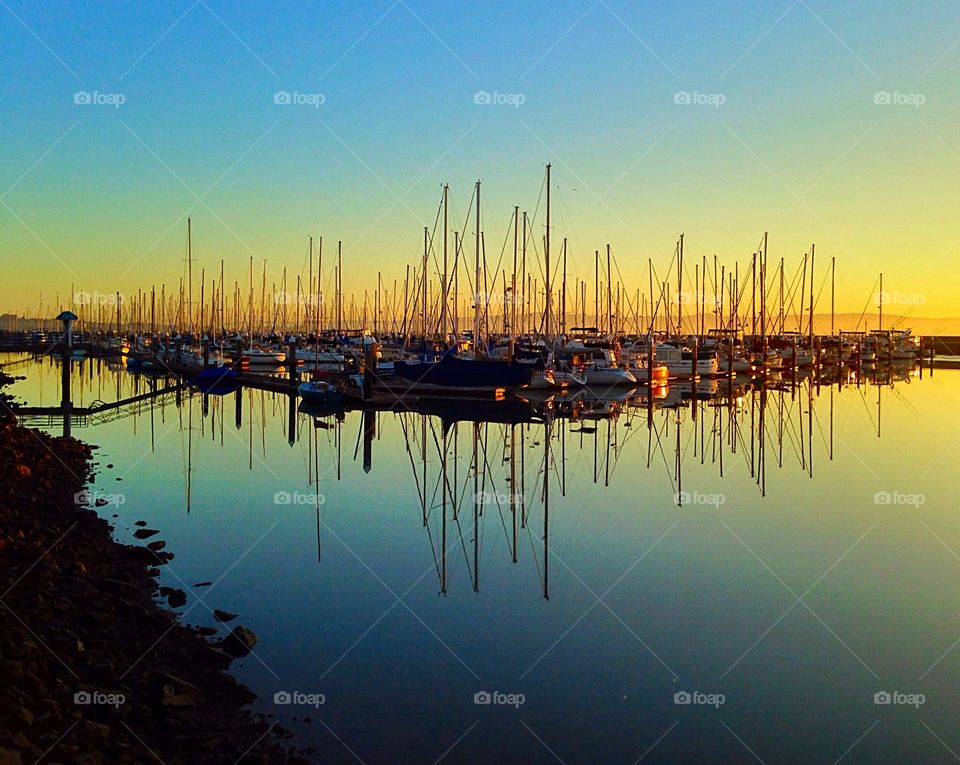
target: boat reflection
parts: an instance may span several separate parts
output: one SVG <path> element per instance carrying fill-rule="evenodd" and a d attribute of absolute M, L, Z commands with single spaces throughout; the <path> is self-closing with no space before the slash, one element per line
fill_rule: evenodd
<path fill-rule="evenodd" d="M 94 429 L 123 420 L 152 452 L 167 432 L 179 431 L 184 461 L 184 509 L 193 510 L 195 438 L 235 449 L 242 440 L 248 470 L 263 469 L 276 475 L 268 463 L 280 435 L 304 455 L 303 479 L 313 491 L 344 480 L 344 464 L 359 463 L 365 476 L 350 480 L 377 480 L 377 454 L 385 425 L 391 436 L 390 459 L 398 459 L 395 433 L 399 438 L 417 503 L 407 494 L 399 506 L 418 506 L 417 513 L 435 566 L 439 595 L 451 592 L 451 556 L 464 559 L 473 592 L 481 590 L 484 535 L 503 532 L 507 543 L 504 564 L 517 564 L 528 544 L 544 599 L 550 598 L 551 501 L 567 498 L 571 465 L 595 484 L 611 485 L 626 448 L 643 450 L 642 466 L 668 480 L 678 512 L 690 504 L 684 481 L 684 468 L 710 466 L 721 479 L 734 468 L 753 483 L 758 497 L 767 495 L 768 469 L 798 469 L 812 480 L 818 460 L 834 460 L 835 402 L 849 391 L 853 399 L 873 397 L 875 434 L 882 437 L 882 403 L 891 395 L 903 401 L 899 388 L 913 383 L 922 373 L 916 366 L 900 365 L 856 369 L 833 367 L 752 378 L 686 380 L 664 386 L 608 389 L 526 390 L 502 398 L 404 397 L 376 409 L 352 410 L 342 404 L 300 400 L 294 391 L 284 393 L 234 385 L 206 389 L 185 385 L 170 376 L 141 374 L 96 358 L 48 360 L 38 381 L 40 398 L 60 405 L 24 407 L 20 416 L 28 424 L 51 428 L 62 417 L 66 434 L 73 427 Z M 317 560 L 322 561 L 323 514 L 330 508 L 316 504 Z"/>

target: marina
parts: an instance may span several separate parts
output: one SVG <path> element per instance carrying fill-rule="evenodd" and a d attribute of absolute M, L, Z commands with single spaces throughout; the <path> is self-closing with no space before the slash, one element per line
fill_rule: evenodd
<path fill-rule="evenodd" d="M 0 198 L 0 765 L 892 765 L 960 762 L 960 407 L 960 229 L 957 218 L 959 27 L 950 3 L 650 2 L 451 3 L 434 0 L 113 3 L 1 1 Z"/>
<path fill-rule="evenodd" d="M 897 365 L 796 370 L 773 376 L 673 381 L 664 386 L 564 391 L 534 390 L 481 399 L 452 396 L 404 398 L 382 409 L 304 400 L 285 378 L 278 390 L 241 383 L 217 392 L 130 370 L 121 357 L 74 360 L 70 368 L 74 434 L 100 445 L 101 474 L 88 491 L 124 541 L 142 516 L 178 554 L 160 582 L 214 581 L 247 546 L 253 548 L 217 594 L 227 609 L 242 614 L 262 643 L 236 670 L 274 715 L 331 763 L 354 759 L 335 742 L 340 737 L 367 762 L 417 762 L 452 743 L 437 739 L 433 718 L 466 730 L 481 716 L 472 695 L 486 688 L 525 696 L 513 722 L 497 712 L 497 739 L 478 737 L 458 755 L 463 763 L 540 756 L 524 724 L 543 731 L 574 760 L 587 759 L 586 741 L 558 734 L 557 723 L 571 716 L 593 726 L 605 718 L 617 728 L 598 751 L 611 760 L 634 756 L 678 719 L 673 693 L 700 688 L 725 695 L 722 720 L 777 762 L 789 756 L 782 737 L 765 732 L 765 712 L 795 705 L 794 691 L 758 678 L 806 673 L 805 703 L 830 712 L 834 735 L 856 737 L 857 724 L 869 725 L 873 689 L 885 677 L 926 670 L 949 645 L 948 634 L 866 614 L 847 599 L 875 599 L 920 559 L 947 572 L 953 558 L 925 555 L 953 523 L 945 513 L 955 481 L 929 466 L 952 441 L 956 420 L 934 415 L 943 390 L 960 384 L 956 371 Z M 5 356 L 3 363 L 25 377 L 10 390 L 29 404 L 21 419 L 59 433 L 66 420 L 32 413 L 61 405 L 62 368 L 57 357 Z M 916 686 L 927 694 L 926 720 L 951 713 L 935 701 L 949 682 L 937 664 Z M 268 700 L 290 687 L 325 695 L 322 708 L 279 709 Z M 891 442 L 911 442 L 921 421 L 929 444 L 892 464 L 882 457 Z M 664 739 L 663 761 L 690 756 L 688 739 Z M 211 618 L 190 592 L 183 617 L 207 627 Z M 829 567 L 829 581 L 782 617 L 796 596 Z M 392 722 L 370 722 L 385 693 L 392 700 Z M 830 515 L 816 497 L 825 490 L 848 512 Z M 732 735 L 717 756 L 745 762 Z M 809 760 L 826 751 L 790 742 L 790 750 Z M 800 634 L 816 650 L 781 654 Z M 890 640 L 907 650 L 895 661 L 883 648 Z M 803 555 L 782 557 L 790 544 L 802 546 Z M 918 621 L 927 613 L 899 600 Z M 630 587 L 617 588 L 617 578 L 627 569 Z M 685 716 L 680 725 L 705 726 Z"/>

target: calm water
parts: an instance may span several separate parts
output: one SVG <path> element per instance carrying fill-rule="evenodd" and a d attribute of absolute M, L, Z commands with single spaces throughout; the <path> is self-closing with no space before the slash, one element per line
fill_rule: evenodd
<path fill-rule="evenodd" d="M 734 392 L 734 400 L 692 402 L 674 386 L 649 417 L 646 406 L 609 406 L 612 416 L 551 417 L 517 425 L 463 422 L 410 412 L 315 419 L 292 411 L 285 396 L 247 390 L 222 397 L 174 394 L 74 424 L 74 435 L 100 446 L 96 493 L 122 495 L 123 503 L 99 508 L 108 519 L 117 512 L 116 538 L 133 543 L 134 521 L 144 519 L 176 556 L 161 578 L 189 591 L 185 621 L 215 626 L 210 608 L 230 610 L 260 638 L 254 654 L 233 665 L 237 676 L 260 695 L 256 709 L 274 714 L 330 762 L 399 763 L 612 763 L 739 762 L 798 763 L 954 762 L 960 746 L 955 714 L 960 702 L 960 470 L 960 372 L 939 370 L 877 386 L 871 382 Z M 74 405 L 113 401 L 150 390 L 148 380 L 88 360 L 73 371 Z M 33 407 L 59 403 L 60 369 L 49 362 L 16 368 L 28 377 L 11 390 Z M 322 706 L 274 704 L 280 692 L 324 695 Z M 474 703 L 483 691 L 503 693 L 490 704 Z M 890 705 L 874 703 L 879 692 L 899 693 Z"/>

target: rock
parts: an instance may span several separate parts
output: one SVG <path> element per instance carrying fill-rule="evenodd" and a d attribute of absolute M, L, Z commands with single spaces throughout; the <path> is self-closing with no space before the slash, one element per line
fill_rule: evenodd
<path fill-rule="evenodd" d="M 212 662 L 222 668 L 228 667 L 235 657 L 218 647 L 219 644 L 209 645 L 209 655 Z"/>
<path fill-rule="evenodd" d="M 194 706 L 196 702 L 195 697 L 191 694 L 174 694 L 166 695 L 166 689 L 171 687 L 169 686 L 165 686 L 165 694 L 161 700 L 161 704 L 165 706 L 179 707 Z"/>
<path fill-rule="evenodd" d="M 147 522 L 144 520 L 136 520 L 135 525 L 139 527 L 143 527 L 147 525 Z"/>
<path fill-rule="evenodd" d="M 0 663 L 0 681 L 7 684 L 14 682 L 22 676 L 23 672 L 23 665 L 18 661 L 10 660 L 6 660 Z"/>
<path fill-rule="evenodd" d="M 22 760 L 19 752 L 7 749 L 0 748 L 0 765 L 22 765 Z"/>
<path fill-rule="evenodd" d="M 179 607 L 185 604 L 187 599 L 185 591 L 178 588 L 173 588 L 164 586 L 160 588 L 160 594 L 166 598 L 169 605 L 175 608 Z"/>
<path fill-rule="evenodd" d="M 239 616 L 233 613 L 224 611 L 219 609 L 214 609 L 213 615 L 216 620 L 220 622 L 227 622 L 231 621 Z"/>
<path fill-rule="evenodd" d="M 147 544 L 147 546 L 150 550 L 157 551 L 161 550 L 166 546 L 166 542 L 162 540 L 157 540 Z"/>
<path fill-rule="evenodd" d="M 226 653 L 237 658 L 247 656 L 256 644 L 258 639 L 252 631 L 240 625 L 234 627 L 230 634 L 217 645 Z"/>
<path fill-rule="evenodd" d="M 83 727 L 85 731 L 100 738 L 107 738 L 111 732 L 110 727 L 104 724 L 94 722 L 89 720 L 84 720 Z"/>
<path fill-rule="evenodd" d="M 209 586 L 213 583 L 209 581 L 203 581 L 205 582 L 200 582 L 193 584 L 193 587 L 197 588 L 202 587 L 207 587 Z"/>
<path fill-rule="evenodd" d="M 195 630 L 197 634 L 201 636 L 208 637 L 218 634 L 218 629 L 211 627 L 196 627 Z"/>
<path fill-rule="evenodd" d="M 139 528 L 133 535 L 138 539 L 145 539 L 155 535 L 160 531 L 151 529 L 143 528 Z"/>
<path fill-rule="evenodd" d="M 13 710 L 13 717 L 16 723 L 28 726 L 32 725 L 35 718 L 32 712 L 24 707 L 18 707 Z"/>

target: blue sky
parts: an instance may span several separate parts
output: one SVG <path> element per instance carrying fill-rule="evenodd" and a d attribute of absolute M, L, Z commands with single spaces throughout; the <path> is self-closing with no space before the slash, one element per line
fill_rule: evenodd
<path fill-rule="evenodd" d="M 581 2 L 464 4 L 409 0 L 342 4 L 320 3 L 33 3 L 5 0 L 0 9 L 0 99 L 5 117 L 0 127 L 0 253 L 18 279 L 0 295 L 0 310 L 36 305 L 39 290 L 133 290 L 176 281 L 181 274 L 187 212 L 193 216 L 198 264 L 217 271 L 222 257 L 232 278 L 243 278 L 250 256 L 273 272 L 301 269 L 309 233 L 344 242 L 348 287 L 362 291 L 376 269 L 392 280 L 417 256 L 423 225 L 432 223 L 442 182 L 449 182 L 460 229 L 476 178 L 483 179 L 488 254 L 498 255 L 514 204 L 534 211 L 548 160 L 555 167 L 555 239 L 570 237 L 573 269 L 591 276 L 593 251 L 611 243 L 625 277 L 641 279 L 649 257 L 665 269 L 678 233 L 685 230 L 690 253 L 744 262 L 766 228 L 771 233 L 771 256 L 796 264 L 810 244 L 839 261 L 848 308 L 860 310 L 880 269 L 903 290 L 925 295 L 922 314 L 957 315 L 949 283 L 958 284 L 956 194 L 960 171 L 960 140 L 956 139 L 960 19 L 951 3 L 698 2 L 680 3 Z M 273 103 L 276 91 L 323 94 L 321 106 Z M 73 103 L 77 91 L 122 95 L 122 106 Z M 523 105 L 474 103 L 477 91 L 522 95 Z M 711 98 L 722 105 L 674 103 L 678 91 Z M 876 104 L 876 93 L 891 93 L 903 103 Z"/>

